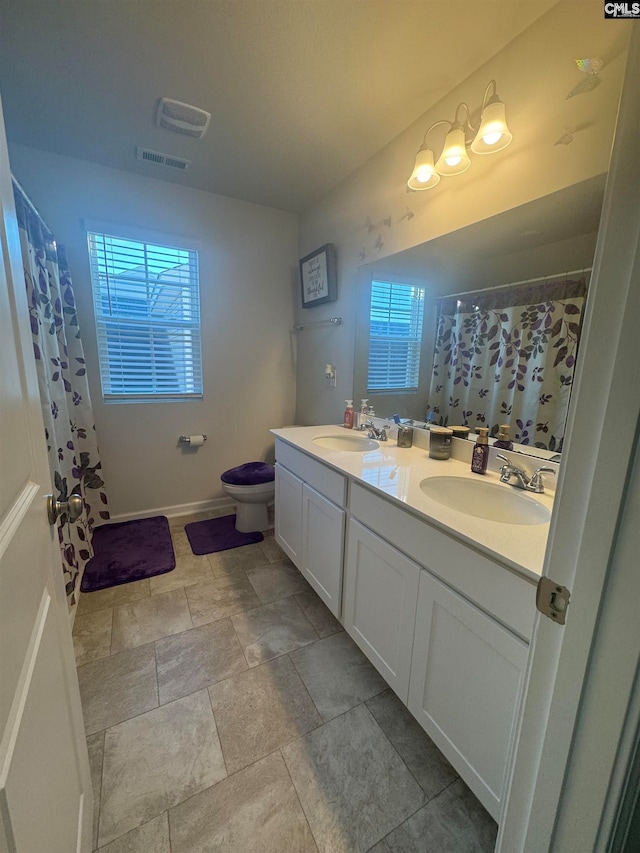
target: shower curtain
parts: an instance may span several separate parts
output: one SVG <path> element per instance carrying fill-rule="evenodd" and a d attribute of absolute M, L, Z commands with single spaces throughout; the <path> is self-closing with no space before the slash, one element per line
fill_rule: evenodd
<path fill-rule="evenodd" d="M 14 191 L 37 372 L 54 497 L 65 502 L 71 494 L 81 494 L 84 505 L 83 514 L 71 523 L 65 513 L 58 518 L 57 526 L 67 598 L 70 607 L 76 603 L 79 579 L 86 563 L 93 556 L 92 533 L 95 522 L 109 520 L 108 501 L 104 485 L 86 373 L 85 361 L 71 281 L 64 248 L 56 243 L 53 235 L 14 179 Z"/>
<path fill-rule="evenodd" d="M 564 277 L 535 284 L 523 284 L 443 298 L 439 301 L 435 350 L 428 405 L 438 423 L 489 427 L 491 436 L 496 436 L 500 423 L 510 423 L 512 440 L 558 452 L 562 447 L 587 287 L 586 278 L 570 280 Z"/>

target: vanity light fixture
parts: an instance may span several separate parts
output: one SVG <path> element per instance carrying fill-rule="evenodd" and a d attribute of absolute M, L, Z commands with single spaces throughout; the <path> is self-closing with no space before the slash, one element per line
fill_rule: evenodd
<path fill-rule="evenodd" d="M 491 80 L 486 88 L 481 109 L 480 123 L 477 130 L 471 124 L 469 106 L 463 102 L 458 105 L 453 122 L 439 121 L 430 126 L 424 136 L 422 145 L 417 153 L 413 171 L 407 183 L 409 190 L 418 191 L 434 187 L 440 182 L 440 176 L 451 176 L 461 174 L 469 169 L 471 162 L 466 149 L 478 154 L 487 154 L 499 151 L 507 147 L 513 139 L 506 122 L 504 103 L 499 99 L 495 80 Z M 434 152 L 427 144 L 427 138 L 432 130 L 441 125 L 449 126 L 440 156 L 434 165 Z M 464 122 L 460 117 L 460 112 L 463 107 L 465 111 Z"/>

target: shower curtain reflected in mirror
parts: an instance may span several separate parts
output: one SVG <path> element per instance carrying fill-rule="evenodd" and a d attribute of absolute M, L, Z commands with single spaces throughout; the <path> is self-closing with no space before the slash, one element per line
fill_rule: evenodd
<path fill-rule="evenodd" d="M 572 279 L 559 278 L 536 283 L 526 283 L 447 297 L 439 300 L 435 349 L 428 404 L 435 423 L 489 428 L 491 437 L 497 435 L 501 423 L 510 423 L 513 441 L 558 452 L 562 449 L 566 419 L 572 386 L 587 288 L 587 278 Z"/>
<path fill-rule="evenodd" d="M 85 510 L 76 521 L 70 522 L 66 513 L 59 517 L 57 524 L 67 598 L 70 608 L 76 603 L 79 579 L 86 563 L 93 555 L 92 533 L 95 522 L 109 519 L 108 501 L 103 481 L 83 350 L 70 275 L 63 246 L 56 245 L 54 237 L 21 188 L 14 179 L 14 193 L 40 394 L 54 498 L 64 502 L 72 494 L 81 494 Z"/>

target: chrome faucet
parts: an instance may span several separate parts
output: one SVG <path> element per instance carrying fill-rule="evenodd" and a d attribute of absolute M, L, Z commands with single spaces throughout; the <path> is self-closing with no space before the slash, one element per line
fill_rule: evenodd
<path fill-rule="evenodd" d="M 531 491 L 537 494 L 544 494 L 544 486 L 542 476 L 543 473 L 550 473 L 555 475 L 555 470 L 548 466 L 542 466 L 537 469 L 531 477 L 523 470 L 514 465 L 512 461 L 508 457 L 498 452 L 496 455 L 498 459 L 502 460 L 505 464 L 500 467 L 500 481 L 518 488 Z M 515 482 L 511 481 L 515 476 Z"/>
<path fill-rule="evenodd" d="M 384 442 L 388 440 L 387 429 L 386 425 L 379 428 L 376 427 L 371 420 L 365 421 L 364 427 L 368 432 L 368 437 L 371 438 L 377 439 L 380 441 Z"/>

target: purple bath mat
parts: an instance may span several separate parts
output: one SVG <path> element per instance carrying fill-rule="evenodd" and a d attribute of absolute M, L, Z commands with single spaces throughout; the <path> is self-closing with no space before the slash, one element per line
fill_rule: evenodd
<path fill-rule="evenodd" d="M 81 586 L 81 592 L 90 592 L 162 574 L 174 570 L 176 563 L 168 522 L 164 515 L 148 518 L 104 525 L 95 529 L 93 535 L 94 556 L 86 565 Z"/>
<path fill-rule="evenodd" d="M 264 539 L 263 534 L 259 532 L 241 533 L 235 529 L 236 514 L 187 524 L 185 530 L 194 554 L 200 555 L 222 551 L 260 542 Z"/>

